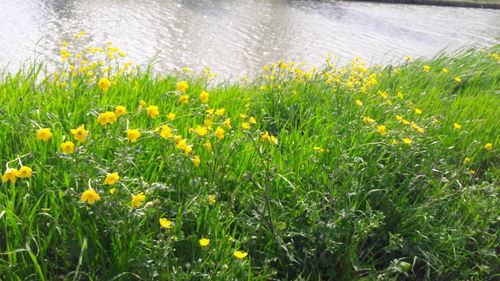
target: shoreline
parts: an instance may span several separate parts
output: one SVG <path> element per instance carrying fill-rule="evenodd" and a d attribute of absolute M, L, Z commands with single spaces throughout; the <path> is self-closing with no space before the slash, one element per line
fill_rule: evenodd
<path fill-rule="evenodd" d="M 399 4 L 405 4 L 424 5 L 435 6 L 456 7 L 471 8 L 494 9 L 500 9 L 500 3 L 480 3 L 472 2 L 456 1 L 434 0 L 339 0 L 345 2 L 374 2 L 378 3 Z"/>

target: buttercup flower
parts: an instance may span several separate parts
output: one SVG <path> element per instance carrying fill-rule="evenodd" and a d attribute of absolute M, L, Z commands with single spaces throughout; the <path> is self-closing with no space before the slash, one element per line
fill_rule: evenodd
<path fill-rule="evenodd" d="M 116 115 L 117 116 L 119 117 L 125 115 L 126 113 L 126 108 L 123 106 L 118 106 L 114 109 L 116 110 L 114 111 Z"/>
<path fill-rule="evenodd" d="M 230 129 L 232 128 L 231 123 L 231 121 L 229 117 L 228 119 L 227 119 L 222 123 L 226 128 Z"/>
<path fill-rule="evenodd" d="M 179 102 L 182 104 L 187 104 L 189 101 L 189 95 L 183 95 L 179 97 Z"/>
<path fill-rule="evenodd" d="M 216 203 L 216 196 L 214 195 L 209 195 L 209 204 L 211 205 Z"/>
<path fill-rule="evenodd" d="M 89 133 L 89 132 L 85 130 L 84 125 L 82 125 L 77 128 L 78 129 L 71 129 L 70 131 L 73 136 L 76 140 L 80 142 L 84 142 L 86 139 Z"/>
<path fill-rule="evenodd" d="M 20 178 L 24 178 L 31 177 L 32 175 L 32 170 L 31 168 L 26 166 L 22 166 L 19 170 L 17 177 L 18 176 Z"/>
<path fill-rule="evenodd" d="M 234 251 L 233 255 L 237 258 L 240 259 L 241 259 L 245 258 L 248 254 L 248 253 L 240 251 Z"/>
<path fill-rule="evenodd" d="M 223 128 L 219 127 L 217 127 L 217 129 L 215 131 L 215 136 L 219 139 L 223 139 L 224 137 L 225 130 Z"/>
<path fill-rule="evenodd" d="M 173 224 L 174 223 L 166 218 L 160 218 L 159 220 L 160 226 L 161 228 L 165 228 L 169 229 L 172 228 Z"/>
<path fill-rule="evenodd" d="M 196 155 L 192 160 L 193 164 L 197 167 L 200 165 L 201 161 L 200 156 Z"/>
<path fill-rule="evenodd" d="M 378 126 L 377 125 L 377 130 L 379 134 L 384 135 L 388 134 L 387 133 L 386 128 L 386 126 L 382 125 Z"/>
<path fill-rule="evenodd" d="M 66 154 L 75 152 L 74 151 L 74 143 L 70 141 L 69 141 L 62 143 L 60 146 L 61 150 Z"/>
<path fill-rule="evenodd" d="M 415 108 L 415 113 L 420 115 L 421 113 L 422 115 L 422 110 L 417 108 L 416 110 Z"/>
<path fill-rule="evenodd" d="M 189 87 L 189 86 L 187 82 L 188 81 L 182 81 L 177 84 L 177 90 L 181 92 L 185 92 Z"/>
<path fill-rule="evenodd" d="M 2 177 L 2 182 L 4 183 L 8 181 L 12 182 L 10 183 L 15 183 L 17 179 L 17 177 L 20 177 L 19 171 L 16 169 L 12 169 L 8 168 L 4 173 Z"/>
<path fill-rule="evenodd" d="M 159 106 L 149 106 L 147 109 L 147 115 L 152 118 L 153 118 L 157 117 L 160 113 L 158 107 Z"/>
<path fill-rule="evenodd" d="M 168 112 L 167 117 L 169 120 L 174 120 L 176 116 L 177 115 L 173 113 L 169 113 Z"/>
<path fill-rule="evenodd" d="M 169 138 L 173 136 L 172 130 L 168 125 L 165 125 L 161 126 L 160 136 L 164 138 Z"/>
<path fill-rule="evenodd" d="M 456 129 L 461 129 L 462 127 L 460 124 L 456 123 L 453 124 L 455 130 Z"/>
<path fill-rule="evenodd" d="M 250 124 L 247 122 L 243 122 L 241 125 L 242 128 L 246 130 L 250 128 Z"/>
<path fill-rule="evenodd" d="M 87 190 L 82 193 L 80 201 L 85 202 L 92 205 L 93 204 L 97 201 L 100 200 L 100 196 L 99 195 L 96 191 L 92 189 L 89 189 Z"/>
<path fill-rule="evenodd" d="M 115 122 L 116 122 L 117 117 L 115 113 L 113 112 L 104 112 L 106 113 L 101 113 L 98 118 L 98 122 L 102 125 L 112 124 Z"/>
<path fill-rule="evenodd" d="M 215 114 L 221 116 L 225 114 L 225 110 L 224 108 L 220 108 L 220 109 L 215 110 Z"/>
<path fill-rule="evenodd" d="M 136 142 L 137 140 L 141 135 L 140 131 L 137 129 L 128 129 L 127 132 L 127 137 L 130 142 Z"/>
<path fill-rule="evenodd" d="M 104 184 L 108 185 L 112 185 L 116 183 L 115 182 L 119 179 L 120 179 L 119 175 L 115 171 L 115 173 L 108 174 L 104 182 Z"/>
<path fill-rule="evenodd" d="M 203 126 L 197 126 L 194 130 L 198 135 L 202 137 L 205 136 L 208 132 L 208 131 L 207 127 Z"/>
<path fill-rule="evenodd" d="M 413 141 L 412 140 L 408 138 L 404 138 L 403 141 L 405 144 L 411 144 Z"/>
<path fill-rule="evenodd" d="M 488 151 L 490 151 L 493 147 L 494 146 L 490 143 L 487 143 L 484 148 Z"/>
<path fill-rule="evenodd" d="M 103 89 L 104 92 L 107 92 L 111 84 L 111 82 L 106 78 L 101 78 L 98 82 L 98 84 L 99 88 Z"/>
<path fill-rule="evenodd" d="M 201 92 L 199 97 L 201 102 L 203 103 L 207 103 L 209 99 L 209 93 L 205 91 L 203 91 Z"/>
<path fill-rule="evenodd" d="M 50 128 L 43 128 L 45 129 L 41 129 L 37 130 L 37 139 L 40 140 L 47 142 L 53 135 Z"/>
<path fill-rule="evenodd" d="M 203 238 L 199 240 L 199 245 L 202 247 L 207 247 L 209 245 L 210 241 L 210 240 L 206 238 Z"/>
<path fill-rule="evenodd" d="M 356 100 L 355 103 L 356 105 L 361 106 L 363 105 L 362 101 L 360 100 Z"/>
<path fill-rule="evenodd" d="M 142 192 L 138 194 L 133 196 L 132 201 L 132 203 L 131 203 L 133 207 L 137 207 L 141 206 L 141 203 L 146 200 L 144 193 L 145 192 Z"/>

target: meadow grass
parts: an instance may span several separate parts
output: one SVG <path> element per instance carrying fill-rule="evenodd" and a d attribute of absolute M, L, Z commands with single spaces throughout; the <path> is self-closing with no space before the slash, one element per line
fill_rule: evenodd
<path fill-rule="evenodd" d="M 251 81 L 213 83 L 208 69 L 202 74 L 178 73 L 164 74 L 127 65 L 109 68 L 111 61 L 91 64 L 93 54 L 62 53 L 64 60 L 57 73 L 45 71 L 43 64 L 34 64 L 15 73 L 4 73 L 0 79 L 0 160 L 5 172 L 0 190 L 0 280 L 25 280 L 492 280 L 498 277 L 498 145 L 499 63 L 498 46 L 485 51 L 470 50 L 451 56 L 441 55 L 430 60 L 410 59 L 398 66 L 367 67 L 359 60 L 338 69 L 329 57 L 322 68 L 308 70 L 299 64 L 281 62 L 265 67 L 260 77 Z M 89 136 L 78 142 L 72 131 L 83 125 Z M 127 114 L 112 117 L 115 111 L 117 106 L 125 106 Z M 209 92 L 208 103 L 200 100 L 201 91 Z M 68 141 L 75 145 L 63 151 L 60 144 Z M 112 173 L 119 173 L 116 182 L 107 177 Z M 182 95 L 189 95 L 188 103 L 181 103 Z M 119 51 L 108 49 L 110 58 Z M 52 136 L 39 129 L 50 128 Z M 138 129 L 141 136 L 127 130 Z"/>

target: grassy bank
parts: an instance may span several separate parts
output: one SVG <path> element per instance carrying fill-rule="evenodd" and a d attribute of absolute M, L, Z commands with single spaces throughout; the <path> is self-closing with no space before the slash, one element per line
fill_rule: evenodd
<path fill-rule="evenodd" d="M 499 64 L 498 49 L 470 51 L 451 57 L 442 56 L 428 61 L 409 59 L 403 65 L 368 68 L 358 60 L 341 69 L 333 65 L 334 58 L 328 58 L 323 69 L 310 69 L 299 64 L 281 62 L 265 67 L 259 80 L 212 85 L 208 68 L 204 73 L 155 74 L 115 62 L 120 51 L 108 47 L 107 51 L 89 48 L 85 51 L 64 51 L 59 72 L 46 74 L 41 65 L 28 67 L 15 74 L 4 73 L 0 81 L 0 160 L 5 172 L 0 190 L 0 280 L 493 280 L 498 269 L 498 144 Z"/>

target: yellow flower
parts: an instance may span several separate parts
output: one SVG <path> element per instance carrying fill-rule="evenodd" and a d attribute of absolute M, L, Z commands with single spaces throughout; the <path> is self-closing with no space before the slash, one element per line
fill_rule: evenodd
<path fill-rule="evenodd" d="M 471 160 L 471 158 L 466 157 L 463 162 L 465 164 L 469 163 Z"/>
<path fill-rule="evenodd" d="M 137 129 L 128 129 L 127 132 L 127 137 L 130 142 L 136 142 L 137 140 L 141 135 L 140 131 Z"/>
<path fill-rule="evenodd" d="M 208 128 L 209 128 L 213 125 L 213 121 L 209 119 L 205 119 L 207 120 L 204 120 L 204 125 Z"/>
<path fill-rule="evenodd" d="M 32 170 L 31 168 L 26 166 L 22 166 L 19 170 L 17 177 L 22 178 L 31 177 L 32 175 Z"/>
<path fill-rule="evenodd" d="M 197 167 L 200 165 L 201 161 L 200 156 L 196 155 L 192 160 L 193 164 Z"/>
<path fill-rule="evenodd" d="M 75 152 L 74 151 L 74 143 L 70 141 L 69 141 L 62 143 L 60 146 L 61 150 L 66 154 Z"/>
<path fill-rule="evenodd" d="M 4 173 L 4 174 L 2 177 L 2 182 L 4 183 L 8 181 L 10 181 L 13 183 L 15 183 L 17 179 L 17 177 L 20 177 L 20 174 L 18 170 L 16 169 L 12 169 L 8 168 Z"/>
<path fill-rule="evenodd" d="M 421 110 L 417 108 L 416 110 L 415 108 L 415 113 L 420 115 L 421 113 L 422 115 L 422 110 Z"/>
<path fill-rule="evenodd" d="M 99 195 L 96 191 L 92 189 L 88 189 L 82 193 L 80 201 L 85 202 L 86 202 L 89 204 L 93 204 L 97 201 L 100 200 L 100 196 Z"/>
<path fill-rule="evenodd" d="M 116 188 L 112 188 L 108 191 L 112 194 L 114 194 L 116 192 Z"/>
<path fill-rule="evenodd" d="M 37 139 L 40 140 L 47 142 L 53 135 L 50 128 L 43 128 L 45 129 L 41 129 L 37 130 Z"/>
<path fill-rule="evenodd" d="M 147 114 L 150 118 L 154 118 L 158 116 L 160 113 L 158 107 L 159 106 L 149 106 L 147 109 Z"/>
<path fill-rule="evenodd" d="M 108 185 L 112 185 L 116 183 L 115 182 L 119 179 L 120 179 L 119 175 L 115 171 L 115 173 L 108 174 L 104 182 L 104 184 Z"/>
<path fill-rule="evenodd" d="M 117 116 L 119 117 L 125 115 L 126 113 L 126 108 L 123 106 L 118 106 L 114 109 L 116 110 L 114 111 L 116 115 Z"/>
<path fill-rule="evenodd" d="M 142 100 L 140 100 L 139 105 L 140 103 L 140 107 L 142 107 L 142 108 L 146 106 L 147 102 L 146 104 L 146 101 Z"/>
<path fill-rule="evenodd" d="M 404 97 L 404 95 L 400 92 L 398 92 L 397 95 L 398 98 L 403 99 Z"/>
<path fill-rule="evenodd" d="M 185 92 L 189 87 L 189 86 L 187 82 L 188 81 L 182 81 L 177 84 L 177 90 L 181 92 Z"/>
<path fill-rule="evenodd" d="M 475 174 L 476 172 L 473 170 L 469 170 L 470 175 L 471 174 Z"/>
<path fill-rule="evenodd" d="M 247 118 L 247 115 L 245 114 L 239 114 L 240 118 L 244 118 L 243 119 Z"/>
<path fill-rule="evenodd" d="M 454 125 L 454 129 L 461 129 L 462 127 L 460 124 L 456 123 L 454 123 L 453 127 Z"/>
<path fill-rule="evenodd" d="M 222 123 L 226 128 L 230 129 L 232 128 L 230 118 L 227 119 Z"/>
<path fill-rule="evenodd" d="M 182 104 L 187 104 L 189 101 L 189 95 L 183 95 L 179 97 L 179 102 Z"/>
<path fill-rule="evenodd" d="M 215 131 L 215 136 L 219 139 L 223 139 L 224 137 L 225 130 L 223 128 L 219 127 L 217 127 L 217 129 Z"/>
<path fill-rule="evenodd" d="M 234 251 L 233 255 L 237 258 L 240 259 L 241 259 L 245 258 L 248 254 L 248 253 L 240 251 Z"/>
<path fill-rule="evenodd" d="M 391 144 L 394 145 L 398 144 L 398 141 L 394 139 L 394 140 L 391 141 Z"/>
<path fill-rule="evenodd" d="M 364 117 L 362 120 L 363 122 L 368 123 L 374 123 L 375 121 L 375 120 L 368 117 Z"/>
<path fill-rule="evenodd" d="M 404 138 L 403 141 L 405 144 L 411 144 L 413 141 L 412 140 L 408 138 Z"/>
<path fill-rule="evenodd" d="M 417 127 L 417 131 L 420 133 L 424 133 L 425 131 L 423 128 L 419 127 Z"/>
<path fill-rule="evenodd" d="M 223 108 L 215 110 L 215 114 L 221 116 L 225 114 L 225 110 L 226 109 Z"/>
<path fill-rule="evenodd" d="M 457 82 L 461 82 L 462 81 L 460 77 L 456 77 L 453 79 Z"/>
<path fill-rule="evenodd" d="M 216 203 L 216 196 L 214 195 L 209 195 L 209 204 L 211 205 Z"/>
<path fill-rule="evenodd" d="M 442 70 L 443 73 L 447 73 L 448 71 L 448 69 L 444 68 Z"/>
<path fill-rule="evenodd" d="M 133 196 L 131 205 L 134 207 L 139 207 L 144 200 L 145 202 L 146 196 L 145 198 L 144 192 L 142 192 L 138 194 Z"/>
<path fill-rule="evenodd" d="M 106 92 L 109 88 L 111 84 L 111 82 L 106 78 L 101 78 L 98 82 L 98 86 Z"/>
<path fill-rule="evenodd" d="M 76 140 L 80 142 L 84 142 L 86 139 L 89 133 L 89 132 L 85 130 L 84 125 L 82 125 L 77 128 L 78 129 L 71 129 L 70 131 L 73 136 Z"/>
<path fill-rule="evenodd" d="M 164 138 L 169 138 L 173 136 L 172 131 L 172 130 L 168 125 L 164 125 L 161 127 L 160 136 Z"/>
<path fill-rule="evenodd" d="M 488 151 L 492 150 L 493 146 L 491 143 L 488 143 L 483 147 Z"/>
<path fill-rule="evenodd" d="M 396 119 L 400 121 L 404 119 L 403 118 L 401 115 L 396 115 Z"/>
<path fill-rule="evenodd" d="M 241 125 L 244 130 L 245 128 L 245 130 L 250 128 L 250 124 L 247 122 L 243 122 Z"/>
<path fill-rule="evenodd" d="M 402 122 L 404 125 L 408 125 L 411 123 L 408 121 L 403 119 Z"/>
<path fill-rule="evenodd" d="M 112 124 L 116 121 L 117 117 L 115 113 L 113 112 L 104 112 L 106 113 L 101 113 L 98 118 L 98 121 L 101 125 Z"/>
<path fill-rule="evenodd" d="M 387 133 L 386 128 L 386 126 L 382 125 L 378 126 L 377 125 L 377 130 L 379 134 L 384 135 L 388 134 Z"/>
<path fill-rule="evenodd" d="M 429 71 L 431 67 L 428 65 L 424 65 L 423 67 L 423 71 L 426 72 L 428 72 Z"/>
<path fill-rule="evenodd" d="M 209 93 L 205 91 L 202 91 L 199 96 L 201 102 L 203 103 L 207 103 L 209 99 Z"/>
<path fill-rule="evenodd" d="M 276 144 L 278 144 L 278 139 L 275 137 L 268 134 L 270 133 L 266 131 L 260 138 L 260 141 L 268 141 L 272 142 Z"/>
<path fill-rule="evenodd" d="M 194 130 L 198 135 L 202 137 L 205 136 L 208 132 L 208 131 L 207 127 L 203 126 L 197 126 Z"/>
<path fill-rule="evenodd" d="M 258 123 L 257 122 L 255 118 L 253 117 L 249 117 L 249 121 L 248 119 L 249 123 L 254 124 Z"/>
<path fill-rule="evenodd" d="M 361 106 L 363 105 L 362 101 L 360 100 L 356 100 L 355 103 L 356 105 Z"/>
<path fill-rule="evenodd" d="M 318 146 L 314 146 L 313 149 L 313 150 L 317 151 L 321 153 L 325 152 L 325 149 L 322 148 Z"/>
<path fill-rule="evenodd" d="M 173 224 L 174 223 L 166 218 L 160 218 L 159 220 L 160 226 L 161 228 L 165 228 L 169 229 L 172 228 Z"/>
<path fill-rule="evenodd" d="M 176 114 L 174 113 L 169 113 L 168 112 L 167 117 L 169 120 L 174 120 L 176 116 Z"/>
<path fill-rule="evenodd" d="M 211 152 L 212 146 L 210 141 L 208 139 L 207 142 L 204 144 L 203 145 L 205 149 L 209 152 Z"/>
<path fill-rule="evenodd" d="M 192 147 L 194 146 L 191 145 L 187 145 L 183 148 L 183 152 L 186 156 L 187 155 L 192 151 Z"/>
<path fill-rule="evenodd" d="M 210 240 L 206 238 L 203 238 L 199 240 L 199 245 L 202 247 L 207 247 L 209 245 L 210 241 Z"/>

